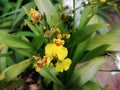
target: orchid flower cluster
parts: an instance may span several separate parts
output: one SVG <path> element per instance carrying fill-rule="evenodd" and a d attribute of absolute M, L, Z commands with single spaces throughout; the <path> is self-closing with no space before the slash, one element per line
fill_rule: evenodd
<path fill-rule="evenodd" d="M 34 56 L 33 56 L 36 61 L 36 63 L 34 65 L 35 68 L 38 73 L 44 65 L 45 66 L 55 65 L 57 73 L 58 72 L 63 72 L 65 70 L 66 72 L 69 68 L 71 63 L 71 59 L 70 58 L 66 58 L 66 57 L 68 53 L 68 52 L 67 48 L 63 46 L 64 44 L 64 40 L 61 40 L 61 38 L 54 38 L 52 42 L 47 44 L 45 47 L 45 55 L 42 60 L 40 57 Z M 67 37 L 67 33 L 66 35 L 62 35 L 62 37 Z M 61 36 L 60 33 L 59 35 Z"/>
<path fill-rule="evenodd" d="M 66 39 L 70 38 L 70 34 L 61 34 L 60 30 L 58 29 L 60 28 L 52 28 L 52 29 L 47 32 L 47 31 L 45 32 L 44 37 L 48 37 L 53 34 L 54 36 L 55 34 L 55 38 L 53 38 L 52 42 L 48 43 L 45 47 L 45 55 L 42 57 L 44 58 L 42 58 L 38 56 L 33 56 L 33 58 L 34 58 L 36 62 L 35 61 L 34 67 L 37 72 L 41 72 L 40 71 L 44 65 L 45 66 L 47 67 L 51 66 L 51 65 L 56 67 L 56 71 L 59 72 L 63 72 L 65 70 L 66 72 L 69 68 L 71 63 L 71 59 L 70 58 L 66 58 L 68 54 L 68 52 L 67 48 L 63 46 L 65 42 L 65 38 Z M 32 8 L 30 10 L 30 15 L 32 19 L 33 24 L 36 23 L 38 23 L 41 18 L 41 16 L 39 12 Z"/>
<path fill-rule="evenodd" d="M 57 72 L 63 72 L 63 70 L 67 71 L 69 68 L 71 63 L 71 59 L 70 58 L 66 58 L 66 57 L 68 53 L 68 52 L 67 48 L 63 46 L 64 42 L 64 40 L 62 40 L 58 38 L 59 39 L 54 39 L 53 42 L 47 44 L 45 48 L 45 55 L 42 60 L 40 57 L 34 56 L 33 56 L 36 61 L 36 64 L 35 62 L 34 66 L 37 72 L 39 72 L 43 66 L 46 66 L 55 65 L 56 69 Z M 55 61 L 55 64 L 54 63 Z"/>
<path fill-rule="evenodd" d="M 120 4 L 118 0 L 30 0 L 17 0 L 17 4 L 14 0 L 2 0 L 2 3 L 4 3 L 4 7 L 0 10 L 1 15 L 0 16 L 0 90 L 14 90 L 18 89 L 23 90 L 25 85 L 25 88 L 31 86 L 31 83 L 36 85 L 39 90 L 79 90 L 102 90 L 106 88 L 101 86 L 97 79 L 96 74 L 99 70 L 102 71 L 107 71 L 101 69 L 104 64 L 112 57 L 117 60 L 115 62 L 120 70 L 120 52 L 119 54 L 120 48 L 120 24 L 115 26 L 113 29 L 109 30 L 108 24 L 104 20 L 103 16 L 107 19 L 111 19 L 106 10 L 115 9 L 119 14 L 120 10 Z M 117 52 L 116 58 L 113 56 L 113 52 Z M 11 7 L 6 7 L 6 2 L 8 6 L 13 5 L 12 9 Z M 26 83 L 28 84 L 26 87 Z"/>

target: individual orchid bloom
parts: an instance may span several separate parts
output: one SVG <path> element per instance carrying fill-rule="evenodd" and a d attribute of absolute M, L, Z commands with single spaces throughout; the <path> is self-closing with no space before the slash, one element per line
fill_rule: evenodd
<path fill-rule="evenodd" d="M 33 55 L 33 57 L 36 61 L 40 61 L 40 57 Z"/>
<path fill-rule="evenodd" d="M 60 39 L 62 38 L 62 35 L 61 34 L 57 34 L 56 37 Z"/>
<path fill-rule="evenodd" d="M 33 66 L 34 69 L 35 67 L 36 72 L 40 72 L 41 68 L 42 70 L 43 64 L 41 60 L 37 61 Z"/>
<path fill-rule="evenodd" d="M 57 35 L 61 33 L 61 32 L 59 28 L 55 28 L 57 29 L 54 29 L 54 33 Z"/>
<path fill-rule="evenodd" d="M 59 28 L 56 28 L 53 33 L 57 36 L 58 39 L 62 39 L 60 38 L 66 39 L 70 38 L 70 34 L 61 34 L 61 32 Z"/>
<path fill-rule="evenodd" d="M 58 36 L 56 35 L 60 35 L 61 32 L 60 32 L 59 28 L 52 28 L 49 30 L 45 31 L 44 36 L 45 37 L 49 37 L 54 34 L 54 35 Z"/>
<path fill-rule="evenodd" d="M 51 61 L 53 58 L 49 56 L 44 56 L 42 61 L 43 63 L 43 65 L 49 66 L 51 63 Z"/>
<path fill-rule="evenodd" d="M 34 69 L 35 67 L 36 72 L 40 72 L 40 71 L 43 66 L 42 60 L 39 58 L 41 57 L 35 56 L 32 57 L 34 58 L 36 62 L 33 66 Z"/>
<path fill-rule="evenodd" d="M 53 34 L 57 36 L 57 38 L 61 38 L 61 32 L 59 28 L 51 28 L 52 35 Z"/>
<path fill-rule="evenodd" d="M 32 17 L 32 22 L 34 23 L 38 23 L 41 18 L 41 14 L 33 8 L 31 8 L 29 12 L 31 17 Z"/>
<path fill-rule="evenodd" d="M 36 72 L 40 72 L 43 66 L 43 64 L 41 63 L 35 63 L 33 66 L 34 69 L 35 67 Z"/>
<path fill-rule="evenodd" d="M 71 35 L 69 34 L 62 34 L 62 38 L 65 39 L 69 39 Z"/>
<path fill-rule="evenodd" d="M 61 45 L 62 46 L 57 46 L 57 45 L 53 43 L 50 43 L 46 45 L 45 50 L 45 55 L 52 56 L 54 58 L 59 59 L 57 60 L 62 60 L 67 56 L 68 52 L 67 48 L 66 48 Z"/>
<path fill-rule="evenodd" d="M 61 61 L 57 61 L 56 66 L 56 71 L 59 72 L 63 72 L 65 70 L 66 72 L 69 68 L 71 64 L 71 59 L 67 58 Z"/>
<path fill-rule="evenodd" d="M 58 39 L 53 39 L 53 43 L 57 46 L 65 45 L 64 44 L 64 40 Z"/>

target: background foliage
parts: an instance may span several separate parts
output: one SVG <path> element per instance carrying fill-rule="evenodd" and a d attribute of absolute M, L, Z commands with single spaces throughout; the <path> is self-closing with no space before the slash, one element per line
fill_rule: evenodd
<path fill-rule="evenodd" d="M 111 21 L 113 20 L 103 11 L 113 8 L 118 14 L 120 12 L 119 5 L 119 0 L 110 0 L 103 3 L 98 0 L 94 1 L 89 0 L 89 4 L 84 6 L 85 8 L 83 12 L 81 17 L 79 26 L 77 28 L 74 22 L 74 17 L 65 18 L 63 12 L 64 8 L 59 9 L 60 4 L 62 7 L 62 0 L 33 0 L 35 1 L 27 0 L 1 0 L 0 3 L 0 89 L 13 89 L 20 90 L 21 86 L 27 83 L 26 79 L 30 76 L 37 85 L 39 89 L 40 88 L 46 89 L 52 87 L 53 90 L 91 90 L 103 90 L 99 83 L 95 77 L 95 75 L 106 61 L 109 60 L 109 53 L 113 52 L 120 51 L 120 26 L 118 25 L 111 30 L 109 30 L 108 26 L 105 22 L 103 18 L 104 17 Z M 38 56 L 42 55 L 46 52 L 44 51 L 45 47 L 53 37 L 45 38 L 44 36 L 46 31 L 50 31 L 51 28 L 55 28 L 57 27 L 61 30 L 62 34 L 70 33 L 71 37 L 65 41 L 65 46 L 68 50 L 68 57 L 71 57 L 72 63 L 68 71 L 61 73 L 56 72 L 54 67 L 48 67 L 50 68 L 43 67 L 39 73 L 33 69 L 33 65 L 35 61 L 32 56 L 34 55 Z M 28 23 L 32 21 L 28 11 L 32 8 L 36 8 L 42 15 L 42 19 L 36 24 Z M 80 68 L 75 68 L 78 63 L 85 63 Z M 42 84 L 37 81 L 41 80 Z M 44 31 L 44 25 L 46 28 Z M 74 12 L 75 8 L 73 11 Z"/>

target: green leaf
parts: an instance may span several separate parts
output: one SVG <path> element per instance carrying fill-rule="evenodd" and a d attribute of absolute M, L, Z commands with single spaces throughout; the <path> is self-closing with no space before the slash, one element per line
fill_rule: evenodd
<path fill-rule="evenodd" d="M 34 1 L 42 15 L 46 14 L 44 15 L 46 15 L 48 24 L 52 27 L 53 26 L 57 24 L 58 20 L 58 15 L 55 9 L 50 0 L 34 0 Z M 53 17 L 52 15 L 53 13 Z"/>
<path fill-rule="evenodd" d="M 16 10 L 20 7 L 23 1 L 24 0 L 17 0 Z"/>
<path fill-rule="evenodd" d="M 66 81 L 69 77 L 71 77 L 72 74 L 75 67 L 78 62 L 80 62 L 81 58 L 80 60 L 81 57 L 84 53 L 87 47 L 90 40 L 91 39 L 88 39 L 83 42 L 78 44 L 73 54 L 73 51 L 71 52 L 73 55 L 72 59 L 72 63 L 69 70 L 68 71 L 66 77 L 67 77 Z M 74 49 L 74 48 L 73 47 L 73 49 Z"/>
<path fill-rule="evenodd" d="M 74 53 L 72 54 L 74 54 L 72 60 L 72 64 L 76 65 L 76 64 L 81 56 L 82 56 L 85 51 L 87 46 L 88 46 L 89 40 L 88 38 L 87 40 L 86 40 L 83 42 L 78 44 L 76 48 Z"/>
<path fill-rule="evenodd" d="M 56 84 L 53 84 L 53 90 L 60 90 L 60 86 L 59 88 Z"/>
<path fill-rule="evenodd" d="M 120 14 L 120 10 L 119 7 L 113 6 L 115 7 L 111 7 L 119 14 Z"/>
<path fill-rule="evenodd" d="M 108 34 L 120 34 L 120 24 L 117 25 L 110 30 Z"/>
<path fill-rule="evenodd" d="M 36 36 L 34 42 L 33 40 L 33 45 L 37 51 L 38 50 L 39 50 L 43 44 L 44 44 L 45 40 L 43 36 Z"/>
<path fill-rule="evenodd" d="M 111 22 L 113 22 L 112 18 L 105 12 L 104 11 L 99 9 L 98 12 L 98 14 L 105 18 Z"/>
<path fill-rule="evenodd" d="M 56 27 L 60 28 L 61 32 L 64 33 L 65 33 L 65 32 L 62 22 L 60 20 L 60 16 L 59 16 L 57 11 L 53 4 L 52 5 L 51 0 L 34 0 L 35 3 L 37 7 L 41 13 L 41 14 L 45 16 L 46 20 L 44 20 L 48 22 L 44 22 L 47 24 L 48 23 L 50 27 L 58 26 Z"/>
<path fill-rule="evenodd" d="M 95 16 L 92 16 L 88 23 L 87 24 L 87 25 L 96 24 L 100 23 L 98 19 L 97 15 L 93 15 Z"/>
<path fill-rule="evenodd" d="M 19 38 L 14 35 L 12 35 L 2 32 L 0 32 L 0 37 L 1 35 L 0 39 L 0 43 L 5 44 L 15 50 L 16 50 L 22 54 L 29 57 L 30 56 L 35 53 L 33 46 L 32 47 L 31 43 L 28 42 Z"/>
<path fill-rule="evenodd" d="M 17 13 L 21 11 L 21 9 L 17 9 L 19 10 L 14 10 L 10 12 L 8 12 L 0 16 L 0 19 L 4 18 L 4 17 L 12 15 L 11 16 L 13 15 L 11 14 Z"/>
<path fill-rule="evenodd" d="M 19 32 L 15 34 L 19 37 L 36 37 L 36 36 L 33 32 L 27 31 L 19 31 Z"/>
<path fill-rule="evenodd" d="M 38 36 L 40 35 L 40 33 L 38 29 L 37 29 L 35 25 L 29 24 L 27 24 L 32 31 Z"/>
<path fill-rule="evenodd" d="M 91 8 L 90 6 L 86 6 L 86 7 L 82 13 L 79 26 L 78 27 L 78 28 L 80 31 L 82 27 L 83 28 L 87 23 L 89 19 L 88 15 L 90 14 Z"/>
<path fill-rule="evenodd" d="M 91 40 L 90 44 L 87 48 L 87 50 L 91 50 L 95 48 L 105 44 L 110 45 L 107 49 L 107 51 L 120 51 L 120 34 L 108 34 L 104 35 L 98 35 L 93 38 L 93 40 Z"/>
<path fill-rule="evenodd" d="M 93 33 L 102 28 L 108 26 L 105 24 L 91 24 L 93 25 L 89 25 L 84 28 L 83 29 L 83 30 L 78 31 L 71 36 L 73 37 L 70 38 L 68 43 L 67 44 L 68 47 L 71 47 L 77 45 L 77 44 L 82 42 L 86 40 L 88 38 L 90 38 Z"/>
<path fill-rule="evenodd" d="M 2 0 L 3 6 L 2 14 L 3 12 L 3 14 L 8 12 L 12 7 L 12 5 L 11 5 L 9 0 Z"/>
<path fill-rule="evenodd" d="M 85 53 L 80 62 L 86 61 L 99 56 L 105 53 L 105 50 L 110 46 L 108 45 L 102 45 L 98 47 L 97 47 L 94 49 L 86 53 Z"/>
<path fill-rule="evenodd" d="M 30 43 L 19 38 L 13 35 L 8 34 L 3 32 L 0 32 L 0 43 L 2 43 L 8 45 L 9 47 L 20 48 L 27 49 L 31 49 L 32 51 L 33 48 L 31 44 L 30 46 Z"/>
<path fill-rule="evenodd" d="M 1 30 L 3 28 L 11 27 L 10 26 L 12 25 L 12 21 L 8 21 L 6 22 L 2 22 L 0 25 Z"/>
<path fill-rule="evenodd" d="M 20 74 L 27 68 L 28 68 L 28 67 L 32 62 L 32 60 L 30 59 L 26 59 L 28 60 L 25 60 L 19 63 L 12 65 L 4 70 L 0 75 L 0 86 L 1 88 L 1 84 L 4 82 L 9 82 L 10 81 Z"/>
<path fill-rule="evenodd" d="M 89 21 L 87 24 L 89 25 L 93 24 L 106 23 L 104 20 L 104 19 L 97 15 L 94 15 Z M 101 28 L 100 30 L 97 31 L 101 34 L 105 34 L 110 31 L 109 30 L 107 27 L 103 27 L 105 28 Z"/>
<path fill-rule="evenodd" d="M 79 68 L 74 70 L 72 77 L 71 76 L 70 80 L 67 81 L 69 82 L 68 86 L 73 86 L 71 85 L 76 86 L 82 86 L 83 85 L 93 78 L 98 70 L 101 68 L 106 61 L 107 59 L 102 57 L 98 57 L 91 60 L 91 61 L 85 64 L 81 67 L 79 67 Z"/>
<path fill-rule="evenodd" d="M 17 16 L 13 23 L 13 28 L 21 19 L 22 21 L 22 19 L 25 15 L 25 13 L 23 7 L 27 7 L 25 8 L 29 9 L 33 7 L 34 7 L 35 4 L 33 2 L 29 2 L 31 3 L 28 3 L 22 7 L 21 11 L 20 12 Z"/>
<path fill-rule="evenodd" d="M 5 57 L 0 57 L 0 74 L 5 68 L 6 70 L 7 64 L 7 56 L 3 56 Z M 1 54 L 7 53 L 8 51 L 8 47 L 5 46 L 0 53 Z"/>
<path fill-rule="evenodd" d="M 7 65 L 8 67 L 16 63 L 15 62 L 10 56 L 8 57 L 7 58 Z"/>
<path fill-rule="evenodd" d="M 109 31 L 108 27 L 103 27 L 105 28 L 101 28 L 100 30 L 97 31 L 101 34 L 105 34 L 109 32 Z M 98 16 L 98 19 L 100 23 L 106 23 L 102 17 Z"/>
<path fill-rule="evenodd" d="M 29 57 L 31 57 L 31 56 L 36 54 L 35 51 L 27 49 L 17 48 L 11 48 L 13 49 L 22 55 Z"/>
<path fill-rule="evenodd" d="M 52 71 L 51 68 L 49 68 L 43 67 L 41 71 L 39 73 L 45 78 L 52 81 L 53 82 L 57 85 L 61 87 L 64 87 L 62 83 L 56 76 L 55 68 L 52 68 Z"/>
<path fill-rule="evenodd" d="M 25 56 L 24 56 L 21 54 L 17 52 L 14 52 L 14 61 L 17 63 L 23 60 L 24 60 Z"/>
<path fill-rule="evenodd" d="M 88 81 L 87 83 L 82 86 L 82 90 L 102 90 L 98 84 L 92 81 Z"/>

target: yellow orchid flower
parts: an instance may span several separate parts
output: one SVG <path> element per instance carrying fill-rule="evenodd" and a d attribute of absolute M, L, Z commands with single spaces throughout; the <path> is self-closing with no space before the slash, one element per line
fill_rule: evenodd
<path fill-rule="evenodd" d="M 51 63 L 51 61 L 53 58 L 49 56 L 44 56 L 42 61 L 43 65 L 49 66 Z"/>
<path fill-rule="evenodd" d="M 53 42 L 56 46 L 60 46 L 64 44 L 64 40 L 58 39 L 53 39 Z"/>
<path fill-rule="evenodd" d="M 61 61 L 57 61 L 56 66 L 56 71 L 59 72 L 63 72 L 65 70 L 66 72 L 69 68 L 71 63 L 71 59 L 67 58 Z"/>
<path fill-rule="evenodd" d="M 36 61 L 40 61 L 42 59 L 38 56 L 33 55 L 33 57 Z"/>
<path fill-rule="evenodd" d="M 34 69 L 35 67 L 36 72 L 40 72 L 40 71 L 43 66 L 43 64 L 41 58 L 38 56 L 33 55 L 33 57 L 36 62 L 33 66 Z"/>
<path fill-rule="evenodd" d="M 29 12 L 29 13 L 32 18 L 32 22 L 34 23 L 38 23 L 41 18 L 41 14 L 36 10 L 33 8 L 31 8 Z"/>
<path fill-rule="evenodd" d="M 58 28 L 57 27 L 54 31 L 54 33 L 58 35 L 59 34 L 61 33 L 60 29 Z"/>
<path fill-rule="evenodd" d="M 62 34 L 62 38 L 65 39 L 69 39 L 70 38 L 70 34 Z"/>
<path fill-rule="evenodd" d="M 57 60 L 62 60 L 67 56 L 68 52 L 67 48 L 66 48 L 61 45 L 62 46 L 57 46 L 57 45 L 53 43 L 50 43 L 46 45 L 45 50 L 45 54 L 52 57 L 59 59 Z"/>
<path fill-rule="evenodd" d="M 42 63 L 35 63 L 33 66 L 34 69 L 35 67 L 36 72 L 40 72 L 43 66 Z"/>

